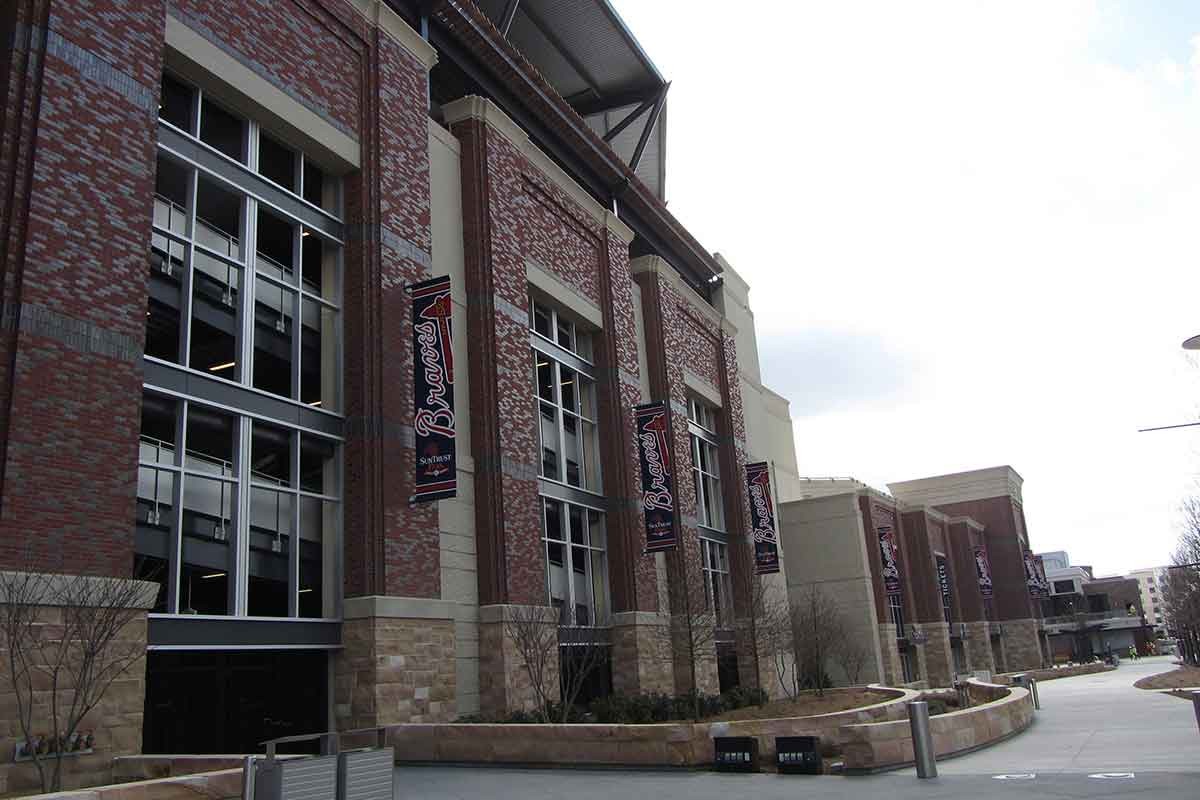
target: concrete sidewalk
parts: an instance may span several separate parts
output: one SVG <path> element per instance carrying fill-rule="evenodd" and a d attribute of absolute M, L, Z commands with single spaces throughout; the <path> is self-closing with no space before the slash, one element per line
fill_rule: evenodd
<path fill-rule="evenodd" d="M 1115 772 L 1133 771 L 1200 772 L 1200 738 L 1192 705 L 1184 700 L 1155 692 L 1133 688 L 1134 681 L 1173 669 L 1173 657 L 1163 656 L 1121 662 L 1117 671 L 1041 682 L 1039 688 L 1042 707 L 1029 730 L 1007 741 L 972 754 L 939 763 L 940 775 L 992 774 L 1020 772 L 1048 773 Z"/>

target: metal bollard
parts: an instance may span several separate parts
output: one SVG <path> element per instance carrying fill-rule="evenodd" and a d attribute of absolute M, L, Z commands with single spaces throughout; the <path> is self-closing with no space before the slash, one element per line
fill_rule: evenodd
<path fill-rule="evenodd" d="M 1193 691 L 1192 694 L 1193 703 L 1198 727 L 1200 727 L 1200 691 Z"/>
<path fill-rule="evenodd" d="M 931 733 L 928 706 L 925 701 L 909 701 L 908 705 L 910 725 L 913 744 L 914 757 L 918 778 L 936 778 L 938 774 L 936 766 L 935 755 Z"/>
<path fill-rule="evenodd" d="M 1032 695 L 1035 710 L 1041 710 L 1037 678 L 1029 677 L 1029 689 Z"/>
<path fill-rule="evenodd" d="M 255 766 L 256 756 L 250 755 L 243 758 L 243 777 L 242 800 L 254 800 L 254 786 Z"/>

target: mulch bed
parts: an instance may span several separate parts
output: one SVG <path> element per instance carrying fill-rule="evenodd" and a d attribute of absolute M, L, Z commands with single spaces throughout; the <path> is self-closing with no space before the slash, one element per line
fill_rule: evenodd
<path fill-rule="evenodd" d="M 1141 689 L 1169 689 L 1200 686 L 1200 668 L 1192 667 L 1180 667 L 1173 670 L 1144 678 L 1137 681 L 1134 686 Z"/>

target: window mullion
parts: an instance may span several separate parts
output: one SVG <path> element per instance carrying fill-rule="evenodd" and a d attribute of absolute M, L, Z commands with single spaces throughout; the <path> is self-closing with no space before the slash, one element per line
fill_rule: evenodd
<path fill-rule="evenodd" d="M 255 296 L 257 287 L 256 268 L 256 235 L 257 201 L 246 195 L 244 214 L 242 223 L 243 263 L 237 331 L 238 372 L 235 377 L 242 385 L 253 386 L 254 337 L 256 314 Z"/>
<path fill-rule="evenodd" d="M 551 359 L 552 369 L 552 390 L 558 435 L 558 480 L 563 483 L 567 483 L 566 451 L 565 430 L 561 390 L 561 364 Z"/>
<path fill-rule="evenodd" d="M 290 546 L 288 557 L 288 616 L 299 617 L 299 600 L 300 534 L 300 497 L 298 493 L 300 461 L 299 431 L 293 430 L 290 435 L 290 450 L 289 454 L 291 479 L 290 483 L 292 507 Z M 318 502 L 318 513 L 323 514 L 323 503 Z"/>
<path fill-rule="evenodd" d="M 187 400 L 176 403 L 176 449 L 174 460 L 178 471 L 174 473 L 173 487 L 171 537 L 168 543 L 168 571 L 167 612 L 173 614 L 179 613 L 180 578 L 182 570 L 182 552 L 183 484 L 186 479 L 183 469 L 187 443 L 186 436 L 186 423 L 188 404 Z"/>
<path fill-rule="evenodd" d="M 233 567 L 230 573 L 230 595 L 229 606 L 235 616 L 246 616 L 248 611 L 249 548 L 250 530 L 250 472 L 251 422 L 248 417 L 239 416 L 234 419 L 237 433 L 237 445 L 234 455 L 235 486 L 237 491 L 231 526 L 234 532 L 230 545 L 234 550 Z"/>
<path fill-rule="evenodd" d="M 187 210 L 188 217 L 186 227 L 187 243 L 185 247 L 185 259 L 180 290 L 180 349 L 178 362 L 186 366 L 190 366 L 192 324 L 193 286 L 193 276 L 195 260 L 195 245 L 197 225 L 197 209 L 198 171 L 194 168 L 189 171 Z"/>

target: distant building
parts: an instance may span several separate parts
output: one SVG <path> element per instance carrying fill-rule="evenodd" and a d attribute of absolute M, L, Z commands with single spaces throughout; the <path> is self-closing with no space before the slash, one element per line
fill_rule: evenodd
<path fill-rule="evenodd" d="M 1041 631 L 1040 604 L 1031 596 L 1025 566 L 1028 544 L 1020 495 L 1021 477 L 1007 466 L 888 485 L 891 495 L 852 478 L 800 478 L 798 499 L 781 505 L 781 537 L 789 594 L 795 599 L 814 585 L 822 588 L 843 613 L 844 635 L 871 654 L 858 682 L 950 684 L 956 675 L 977 671 L 998 672 L 1041 667 L 1049 653 Z M 837 664 L 829 665 L 830 677 L 837 683 L 853 680 Z"/>
<path fill-rule="evenodd" d="M 1142 599 L 1145 582 L 1131 577 L 1095 577 L 1090 566 L 1072 565 L 1065 551 L 1038 554 L 1046 566 L 1046 575 L 1051 594 L 1042 600 L 1045 625 L 1054 661 L 1085 660 L 1111 651 L 1124 655 L 1132 645 L 1143 653 L 1148 651 L 1148 643 L 1153 637 L 1153 627 L 1147 620 Z"/>
<path fill-rule="evenodd" d="M 1157 638 L 1164 638 L 1168 635 L 1169 619 L 1164 598 L 1167 576 L 1167 567 L 1155 567 L 1131 571 L 1124 577 L 1137 581 L 1141 592 L 1142 606 L 1148 623 L 1153 626 Z"/>

